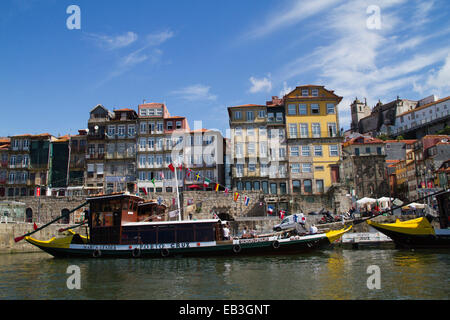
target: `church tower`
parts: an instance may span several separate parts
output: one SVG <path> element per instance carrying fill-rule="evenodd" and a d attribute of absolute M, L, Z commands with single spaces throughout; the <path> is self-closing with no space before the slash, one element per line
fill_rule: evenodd
<path fill-rule="evenodd" d="M 364 103 L 358 100 L 357 96 L 351 105 L 351 117 L 352 115 L 351 131 L 356 132 L 358 131 L 358 124 L 360 120 L 361 119 L 371 114 L 371 109 L 367 104 L 366 98 Z"/>

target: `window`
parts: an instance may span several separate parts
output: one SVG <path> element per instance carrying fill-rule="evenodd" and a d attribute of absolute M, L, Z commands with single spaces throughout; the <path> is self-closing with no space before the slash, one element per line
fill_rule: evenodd
<path fill-rule="evenodd" d="M 150 149 L 154 149 L 154 138 L 149 138 L 148 141 L 148 148 Z"/>
<path fill-rule="evenodd" d="M 322 166 L 317 166 L 313 169 L 315 169 L 315 171 L 324 171 L 324 167 Z"/>
<path fill-rule="evenodd" d="M 240 136 L 242 135 L 242 128 L 240 127 L 236 127 L 235 130 L 235 135 Z"/>
<path fill-rule="evenodd" d="M 281 112 L 277 112 L 276 115 L 276 121 L 278 122 L 282 122 L 283 120 L 283 113 Z"/>
<path fill-rule="evenodd" d="M 319 104 L 311 104 L 311 114 L 318 114 L 320 113 Z"/>
<path fill-rule="evenodd" d="M 300 164 L 297 163 L 296 165 L 295 163 L 291 165 L 291 173 L 300 173 Z"/>
<path fill-rule="evenodd" d="M 306 123 L 300 123 L 300 137 L 303 138 L 308 138 L 309 135 L 308 130 L 308 124 Z"/>
<path fill-rule="evenodd" d="M 254 190 L 259 191 L 260 189 L 260 183 L 259 181 L 255 181 L 253 187 Z"/>
<path fill-rule="evenodd" d="M 301 93 L 302 91 L 302 96 L 308 96 L 309 94 L 309 90 L 307 89 L 302 89 Z"/>
<path fill-rule="evenodd" d="M 287 183 L 280 183 L 280 194 L 285 194 L 287 193 L 286 184 Z"/>
<path fill-rule="evenodd" d="M 147 109 L 141 109 L 140 112 L 141 116 L 146 116 L 147 114 Z"/>
<path fill-rule="evenodd" d="M 355 155 L 358 156 L 360 155 L 359 148 L 355 148 Z M 331 145 L 330 147 L 330 152 L 331 150 Z"/>
<path fill-rule="evenodd" d="M 382 155 L 382 148 L 381 147 L 377 147 L 377 153 L 378 155 Z"/>
<path fill-rule="evenodd" d="M 301 193 L 301 184 L 299 180 L 293 180 L 292 182 L 293 188 L 293 192 L 296 193 Z"/>
<path fill-rule="evenodd" d="M 290 138 L 297 138 L 297 124 L 293 123 L 292 123 L 290 124 L 289 125 L 289 134 Z"/>
<path fill-rule="evenodd" d="M 266 114 L 266 111 L 264 110 L 260 110 L 258 113 L 258 117 L 261 118 L 265 118 Z"/>
<path fill-rule="evenodd" d="M 324 181 L 322 180 L 316 180 L 316 192 L 321 193 L 325 192 L 324 191 Z"/>
<path fill-rule="evenodd" d="M 335 157 L 339 156 L 339 154 L 338 145 L 329 145 L 329 154 L 331 157 Z M 356 155 L 359 155 L 359 150 L 358 148 L 358 154 Z"/>
<path fill-rule="evenodd" d="M 176 129 L 181 129 L 182 127 L 182 122 L 180 121 L 176 121 Z"/>
<path fill-rule="evenodd" d="M 234 114 L 234 119 L 236 120 L 240 120 L 242 119 L 242 115 L 241 111 L 235 111 Z"/>
<path fill-rule="evenodd" d="M 266 136 L 267 134 L 267 129 L 264 127 L 260 127 L 259 130 L 259 135 L 262 136 Z"/>
<path fill-rule="evenodd" d="M 171 121 L 167 121 L 167 130 L 173 130 L 173 122 Z"/>
<path fill-rule="evenodd" d="M 304 179 L 304 192 L 307 193 L 312 193 L 312 183 L 310 179 L 306 179 L 305 181 Z"/>
<path fill-rule="evenodd" d="M 235 147 L 236 149 L 236 157 L 242 157 L 243 155 L 243 144 L 241 143 L 237 143 Z"/>
<path fill-rule="evenodd" d="M 154 157 L 153 155 L 149 155 L 148 158 L 148 160 L 147 161 L 149 166 L 153 166 L 154 162 Z"/>
<path fill-rule="evenodd" d="M 140 133 L 146 133 L 147 131 L 147 122 L 141 122 L 140 125 Z"/>
<path fill-rule="evenodd" d="M 317 89 L 312 89 L 311 91 L 311 95 L 315 97 L 319 96 L 318 95 L 319 90 Z"/>
<path fill-rule="evenodd" d="M 273 194 L 277 194 L 277 184 L 275 183 L 270 183 L 270 193 Z"/>
<path fill-rule="evenodd" d="M 249 155 L 253 155 L 255 154 L 256 144 L 254 143 L 248 143 L 248 153 Z"/>
<path fill-rule="evenodd" d="M 254 112 L 252 111 L 247 111 L 247 121 L 253 121 L 254 119 Z"/>
<path fill-rule="evenodd" d="M 284 158 L 286 155 L 286 149 L 284 148 L 279 148 L 279 156 L 280 158 Z"/>
<path fill-rule="evenodd" d="M 248 171 L 251 172 L 255 172 L 256 170 L 256 165 L 254 164 L 248 164 Z"/>
<path fill-rule="evenodd" d="M 312 172 L 311 169 L 311 163 L 303 163 L 302 166 L 302 172 L 306 173 L 310 173 Z"/>
<path fill-rule="evenodd" d="M 313 138 L 320 138 L 321 134 L 320 133 L 320 123 L 312 123 L 312 134 Z"/>
<path fill-rule="evenodd" d="M 264 194 L 268 194 L 268 183 L 267 181 L 263 181 L 261 185 L 262 186 L 262 190 Z"/>
<path fill-rule="evenodd" d="M 139 141 L 139 146 L 140 150 L 144 150 L 146 147 L 146 139 L 144 138 L 140 138 Z"/>
<path fill-rule="evenodd" d="M 295 115 L 296 113 L 296 105 L 294 104 L 289 104 L 288 107 L 288 115 Z"/>
<path fill-rule="evenodd" d="M 307 115 L 307 105 L 305 104 L 299 104 L 299 115 Z"/>
<path fill-rule="evenodd" d="M 252 136 L 254 136 L 254 128 L 252 127 L 248 127 L 247 130 L 247 135 Z"/>
<path fill-rule="evenodd" d="M 123 137 L 124 135 L 125 137 L 125 125 L 119 125 L 118 128 L 118 135 Z"/>
<path fill-rule="evenodd" d="M 163 122 L 158 122 L 157 125 L 157 132 L 163 132 Z"/>
<path fill-rule="evenodd" d="M 237 164 L 236 167 L 236 173 L 237 177 L 242 177 L 243 175 L 243 170 L 244 172 L 243 164 Z"/>
<path fill-rule="evenodd" d="M 268 173 L 268 165 L 266 164 L 261 164 L 260 167 L 260 175 L 262 176 L 266 176 Z"/>
<path fill-rule="evenodd" d="M 307 157 L 311 156 L 310 151 L 310 146 L 302 146 L 302 155 L 303 157 Z"/>
<path fill-rule="evenodd" d="M 314 148 L 314 156 L 318 157 L 322 157 L 323 155 L 322 149 L 322 145 L 315 145 Z"/>
<path fill-rule="evenodd" d="M 297 146 L 292 146 L 294 147 L 290 147 L 290 155 L 293 156 L 299 156 L 299 147 Z"/>
<path fill-rule="evenodd" d="M 134 136 L 136 131 L 135 125 L 128 125 L 128 136 Z"/>
<path fill-rule="evenodd" d="M 251 181 L 246 181 L 245 184 L 245 190 L 251 191 L 252 185 Z"/>
<path fill-rule="evenodd" d="M 335 114 L 335 105 L 330 103 L 328 103 L 326 104 L 327 110 L 327 114 Z"/>
<path fill-rule="evenodd" d="M 266 157 L 267 155 L 267 142 L 260 142 L 259 149 L 260 147 L 259 153 L 260 157 Z"/>
<path fill-rule="evenodd" d="M 368 154 L 372 153 L 371 152 L 371 148 L 370 147 L 366 147 L 365 152 Z"/>
<path fill-rule="evenodd" d="M 331 137 L 336 137 L 337 135 L 337 130 L 336 123 L 328 123 L 328 136 Z"/>
<path fill-rule="evenodd" d="M 274 113 L 268 113 L 268 122 L 273 122 L 274 120 Z"/>
<path fill-rule="evenodd" d="M 109 125 L 108 128 L 108 136 L 112 136 L 111 137 L 115 135 L 115 129 L 116 127 L 112 125 Z"/>

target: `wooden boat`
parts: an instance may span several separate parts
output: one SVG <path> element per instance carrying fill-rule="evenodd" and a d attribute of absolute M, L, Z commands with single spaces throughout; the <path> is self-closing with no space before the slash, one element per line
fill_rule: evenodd
<path fill-rule="evenodd" d="M 391 238 L 398 247 L 413 248 L 450 248 L 450 229 L 436 229 L 432 226 L 428 217 L 421 217 L 414 219 L 405 221 L 401 221 L 397 219 L 395 223 L 377 223 L 370 220 L 366 221 L 369 225 Z"/>
<path fill-rule="evenodd" d="M 172 221 L 148 221 L 145 215 L 156 210 L 148 208 L 158 203 L 143 202 L 142 198 L 127 194 L 90 197 L 86 200 L 91 208 L 88 220 L 88 236 L 84 237 L 70 230 L 66 236 L 61 238 L 53 238 L 47 241 L 38 240 L 26 235 L 25 240 L 55 257 L 132 258 L 141 258 L 187 256 L 203 256 L 226 255 L 292 253 L 308 251 L 327 246 L 331 244 L 352 228 L 351 226 L 338 230 L 324 233 L 297 235 L 287 235 L 287 233 L 277 233 L 251 238 L 225 240 L 223 236 L 223 222 L 219 219 Z"/>

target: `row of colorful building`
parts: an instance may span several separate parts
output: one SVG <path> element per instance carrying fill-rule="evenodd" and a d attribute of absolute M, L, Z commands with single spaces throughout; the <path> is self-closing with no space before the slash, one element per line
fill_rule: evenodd
<path fill-rule="evenodd" d="M 177 186 L 181 190 L 213 190 L 217 184 L 223 189 L 253 191 L 269 195 L 325 195 L 336 186 L 346 187 L 354 198 L 392 195 L 405 198 L 416 198 L 422 190 L 447 186 L 449 146 L 447 134 L 435 135 L 447 127 L 450 116 L 449 97 L 438 100 L 434 95 L 418 101 L 398 99 L 383 105 L 380 101 L 373 109 L 356 99 L 350 106 L 352 118 L 351 129 L 345 132 L 340 128 L 338 108 L 342 98 L 323 86 L 303 84 L 280 98 L 274 96 L 264 104 L 248 104 L 228 107 L 230 132 L 224 138 L 220 131 L 204 129 L 201 125 L 191 129 L 187 117 L 170 115 L 166 105 L 161 103 L 142 103 L 137 109 L 123 108 L 110 110 L 99 104 L 91 110 L 86 129 L 79 130 L 79 134 L 55 137 L 50 134 L 32 135 L 18 135 L 0 139 L 0 197 L 35 196 L 38 189 L 41 194 L 65 196 L 126 191 L 143 195 L 174 191 Z M 175 172 L 168 168 L 172 164 L 179 168 Z"/>

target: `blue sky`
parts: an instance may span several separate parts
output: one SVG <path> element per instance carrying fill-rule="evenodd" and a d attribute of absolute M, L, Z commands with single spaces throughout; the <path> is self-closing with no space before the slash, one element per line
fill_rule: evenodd
<path fill-rule="evenodd" d="M 440 98 L 450 95 L 450 6 L 447 0 L 421 1 L 416 0 L 354 1 L 334 0 L 312 1 L 202 0 L 178 1 L 22 0 L 1 0 L 0 5 L 0 136 L 48 132 L 54 135 L 75 134 L 78 129 L 86 128 L 89 112 L 95 105 L 102 104 L 110 110 L 121 107 L 136 108 L 141 102 L 165 102 L 171 114 L 187 116 L 192 128 L 195 120 L 201 120 L 204 128 L 228 129 L 227 106 L 250 103 L 263 104 L 273 96 L 280 96 L 299 85 L 308 84 L 323 85 L 344 98 L 339 106 L 341 127 L 348 129 L 350 121 L 349 104 L 355 97 L 366 98 L 372 107 L 377 101 L 388 102 L 398 97 L 417 100 L 435 93 Z M 69 30 L 65 23 L 70 16 L 65 9 L 73 3 L 81 8 L 81 30 Z M 367 23 L 377 17 L 373 10 L 367 10 L 372 4 L 380 8 L 379 23 L 375 28 Z"/>

